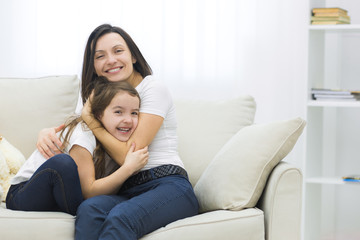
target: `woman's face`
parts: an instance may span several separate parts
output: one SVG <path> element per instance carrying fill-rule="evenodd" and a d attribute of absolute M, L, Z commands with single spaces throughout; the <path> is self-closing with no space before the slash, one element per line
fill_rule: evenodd
<path fill-rule="evenodd" d="M 94 66 L 97 76 L 105 76 L 110 81 L 119 81 L 128 80 L 134 73 L 133 65 L 136 61 L 132 56 L 130 51 L 126 43 L 122 37 L 117 33 L 108 33 L 99 38 L 97 42 L 95 47 L 94 62 Z"/>

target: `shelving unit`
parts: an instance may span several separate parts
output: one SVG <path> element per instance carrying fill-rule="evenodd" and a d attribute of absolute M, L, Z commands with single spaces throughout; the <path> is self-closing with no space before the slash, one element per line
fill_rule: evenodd
<path fill-rule="evenodd" d="M 308 82 L 307 86 L 308 92 L 307 104 L 306 155 L 303 168 L 304 172 L 305 197 L 304 202 L 304 225 L 303 240 L 351 240 L 360 239 L 360 183 L 344 182 L 341 177 L 350 174 L 360 174 L 360 101 L 353 102 L 337 101 L 321 101 L 311 100 L 310 88 L 350 89 L 360 90 L 360 19 L 353 18 L 357 12 L 360 16 L 360 3 L 355 0 L 309 0 L 310 12 L 313 7 L 340 7 L 348 10 L 352 19 L 352 24 L 336 25 L 309 25 L 308 60 Z"/>
<path fill-rule="evenodd" d="M 340 178 L 326 178 L 322 177 L 320 178 L 308 178 L 306 179 L 306 183 L 311 184 L 334 184 L 338 185 L 349 184 L 345 182 Z"/>
<path fill-rule="evenodd" d="M 360 108 L 360 102 L 347 102 L 331 101 L 327 101 L 325 102 L 313 100 L 309 100 L 308 103 L 308 107 L 353 107 L 357 108 L 356 107 Z"/>

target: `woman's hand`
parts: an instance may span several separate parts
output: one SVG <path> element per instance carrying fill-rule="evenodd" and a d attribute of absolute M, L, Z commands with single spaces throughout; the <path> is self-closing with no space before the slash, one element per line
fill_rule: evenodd
<path fill-rule="evenodd" d="M 134 151 L 135 149 L 135 143 L 132 143 L 132 144 L 126 156 L 124 164 L 120 167 L 124 167 L 128 169 L 129 169 L 129 171 L 133 173 L 137 173 L 140 170 L 147 164 L 149 156 L 148 149 L 148 147 L 147 146 L 143 148 L 136 151 Z"/>
<path fill-rule="evenodd" d="M 62 152 L 61 149 L 62 143 L 56 134 L 56 133 L 61 131 L 64 127 L 65 126 L 64 124 L 60 125 L 60 126 L 52 128 L 47 128 L 43 129 L 39 132 L 38 139 L 36 146 L 40 153 L 47 159 L 53 156 Z"/>

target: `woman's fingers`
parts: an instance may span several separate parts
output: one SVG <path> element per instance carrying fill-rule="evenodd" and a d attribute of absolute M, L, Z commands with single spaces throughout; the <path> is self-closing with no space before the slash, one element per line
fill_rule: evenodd
<path fill-rule="evenodd" d="M 47 159 L 53 156 L 62 152 L 60 149 L 61 149 L 62 143 L 56 134 L 57 132 L 61 131 L 64 127 L 64 125 L 60 125 L 60 126 L 52 128 L 48 128 L 41 130 L 38 137 L 38 141 L 36 145 L 40 153 Z"/>

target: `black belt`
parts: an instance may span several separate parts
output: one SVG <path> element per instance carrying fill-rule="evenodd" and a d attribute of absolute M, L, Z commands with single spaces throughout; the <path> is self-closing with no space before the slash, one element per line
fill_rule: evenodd
<path fill-rule="evenodd" d="M 150 181 L 156 179 L 171 175 L 181 175 L 187 178 L 188 178 L 188 176 L 186 170 L 178 166 L 169 164 L 170 165 L 162 165 L 148 170 L 142 171 L 132 176 L 125 181 L 121 189 L 121 190 L 125 190 L 130 188 Z"/>

